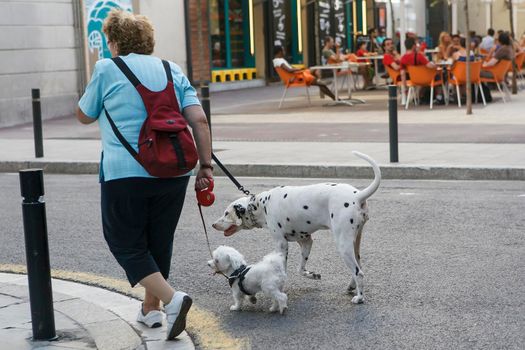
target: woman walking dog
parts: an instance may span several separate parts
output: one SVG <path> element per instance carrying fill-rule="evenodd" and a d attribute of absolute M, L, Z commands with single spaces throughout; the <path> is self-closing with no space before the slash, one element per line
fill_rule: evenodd
<path fill-rule="evenodd" d="M 166 124 L 190 125 L 195 140 L 200 166 L 196 174 L 195 188 L 200 190 L 209 186 L 212 175 L 210 134 L 206 118 L 193 87 L 176 64 L 151 56 L 154 48 L 153 27 L 146 17 L 118 10 L 112 10 L 105 21 L 103 29 L 113 58 L 98 61 L 86 90 L 79 103 L 77 118 L 83 125 L 99 121 L 103 152 L 100 165 L 101 205 L 104 236 L 113 255 L 124 270 L 131 285 L 141 284 L 145 289 L 145 299 L 136 319 L 150 327 L 161 327 L 164 317 L 159 303 L 163 301 L 167 322 L 167 340 L 173 339 L 185 329 L 187 313 L 193 301 L 186 293 L 174 290 L 166 281 L 169 275 L 174 234 L 183 205 L 191 168 L 184 170 L 181 176 L 159 178 L 151 175 L 131 154 L 144 146 L 137 141 L 145 120 L 152 120 L 152 114 L 159 113 L 157 107 L 166 108 L 177 117 L 173 120 L 165 120 Z M 175 136 L 170 134 L 177 156 L 183 158 L 185 150 Z M 196 152 L 191 140 L 191 148 Z"/>

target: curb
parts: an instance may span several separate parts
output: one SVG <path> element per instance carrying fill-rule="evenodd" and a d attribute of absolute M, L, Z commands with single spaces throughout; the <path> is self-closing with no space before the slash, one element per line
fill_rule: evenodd
<path fill-rule="evenodd" d="M 474 180 L 525 181 L 525 168 L 489 167 L 463 167 L 424 165 L 380 165 L 383 179 L 441 180 Z M 225 164 L 229 171 L 237 176 L 256 177 L 288 177 L 311 178 L 373 178 L 372 168 L 368 166 L 351 166 L 291 165 L 259 164 Z M 5 161 L 0 163 L 0 172 L 17 172 L 22 169 L 39 168 L 50 174 L 99 174 L 99 162 L 57 162 L 35 161 Z M 220 168 L 216 167 L 215 176 L 225 176 Z"/>

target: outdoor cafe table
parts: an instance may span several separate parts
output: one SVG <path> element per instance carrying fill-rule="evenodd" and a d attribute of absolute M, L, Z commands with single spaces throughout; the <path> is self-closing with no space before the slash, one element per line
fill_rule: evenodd
<path fill-rule="evenodd" d="M 352 99 L 350 83 L 348 82 L 347 86 L 348 92 L 348 100 L 342 100 L 339 98 L 338 85 L 338 76 L 337 74 L 338 70 L 347 70 L 351 68 L 357 68 L 360 66 L 368 65 L 368 63 L 349 62 L 345 61 L 340 63 L 334 64 L 321 65 L 309 67 L 310 70 L 332 70 L 333 75 L 334 79 L 334 85 L 335 89 L 334 93 L 335 97 L 334 105 L 342 104 L 351 106 L 355 103 L 365 103 L 365 101 L 361 99 Z"/>
<path fill-rule="evenodd" d="M 374 77 L 374 85 L 378 86 L 379 84 L 378 80 L 379 75 L 378 64 L 379 60 L 383 60 L 384 56 L 382 55 L 375 55 L 373 56 L 359 56 L 358 55 L 357 60 L 373 60 L 374 62 L 374 70 L 375 68 Z"/>

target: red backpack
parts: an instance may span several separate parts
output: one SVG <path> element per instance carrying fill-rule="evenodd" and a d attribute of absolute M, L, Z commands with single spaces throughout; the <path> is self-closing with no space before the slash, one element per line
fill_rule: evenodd
<path fill-rule="evenodd" d="M 167 61 L 162 60 L 168 81 L 165 89 L 158 92 L 151 91 L 142 84 L 120 57 L 115 57 L 111 59 L 123 73 L 140 94 L 146 110 L 147 116 L 140 131 L 138 142 L 138 152 L 135 151 L 119 131 L 106 109 L 105 113 L 112 128 L 118 139 L 127 150 L 143 167 L 150 175 L 162 178 L 172 177 L 185 174 L 194 168 L 198 159 L 198 155 L 192 135 L 188 128 L 188 124 L 180 111 L 174 88 L 170 65 Z"/>

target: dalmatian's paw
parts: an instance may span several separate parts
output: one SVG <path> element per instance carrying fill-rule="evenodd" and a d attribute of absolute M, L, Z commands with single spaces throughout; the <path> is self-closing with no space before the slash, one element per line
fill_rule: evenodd
<path fill-rule="evenodd" d="M 364 302 L 364 299 L 362 295 L 357 295 L 352 298 L 351 302 L 355 304 L 360 304 Z"/>
<path fill-rule="evenodd" d="M 230 306 L 230 311 L 239 311 L 240 309 L 240 305 L 234 305 Z"/>
<path fill-rule="evenodd" d="M 350 294 L 351 293 L 353 293 L 356 288 L 356 284 L 354 280 L 352 278 L 352 280 L 347 288 L 347 292 Z"/>

